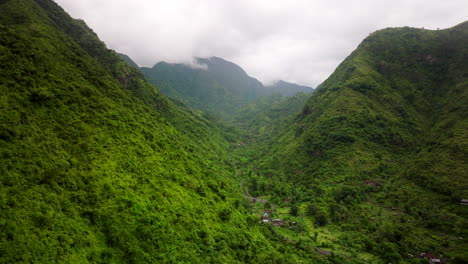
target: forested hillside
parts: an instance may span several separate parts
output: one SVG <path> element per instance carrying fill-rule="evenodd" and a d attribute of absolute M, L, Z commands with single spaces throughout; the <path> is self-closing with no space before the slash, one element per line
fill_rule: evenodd
<path fill-rule="evenodd" d="M 254 102 L 243 107 L 236 112 L 232 123 L 242 131 L 249 139 L 256 140 L 265 140 L 278 133 L 286 125 L 287 125 L 300 113 L 311 93 L 306 93 L 300 92 L 292 96 L 283 96 L 279 94 L 269 96 L 265 96 L 260 98 Z"/>
<path fill-rule="evenodd" d="M 254 154 L 256 176 L 249 187 L 260 195 L 279 196 L 278 200 L 293 196 L 295 213 L 315 220 L 318 226 L 328 225 L 321 232 L 335 232 L 337 237 L 326 241 L 339 248 L 347 247 L 377 255 L 386 262 L 408 263 L 421 253 L 431 252 L 448 263 L 464 263 L 468 261 L 467 246 L 468 207 L 460 204 L 460 200 L 468 197 L 467 159 L 468 143 L 468 49 L 468 22 L 445 30 L 427 30 L 411 28 L 389 28 L 371 34 L 358 47 L 314 93 L 295 120 L 274 136 Z"/>
<path fill-rule="evenodd" d="M 272 84 L 265 87 L 268 89 L 269 93 L 275 94 L 279 94 L 285 96 L 293 96 L 299 92 L 308 93 L 312 92 L 312 88 L 311 87 L 299 85 L 294 83 L 290 83 L 285 81 L 279 80 Z"/>
<path fill-rule="evenodd" d="M 282 242 L 270 227 L 259 225 L 256 218 L 252 218 L 240 192 L 232 159 L 228 160 L 226 151 L 230 143 L 226 140 L 221 127 L 186 108 L 176 106 L 147 82 L 140 71 L 130 67 L 114 51 L 108 50 L 82 20 L 73 20 L 51 0 L 1 0 L 0 6 L 0 263 L 271 263 L 310 261 L 318 256 Z"/>
<path fill-rule="evenodd" d="M 468 263 L 468 206 L 460 204 L 468 197 L 467 158 L 468 146 L 468 21 L 444 31 L 409 28 L 389 28 L 372 33 L 314 93 L 302 93 L 309 88 L 280 81 L 269 88 L 248 75 L 238 66 L 219 58 L 198 59 L 194 65 L 159 63 L 152 68 L 139 68 L 129 57 L 108 49 L 82 20 L 74 20 L 52 0 L 0 0 L 0 263 L 352 263 L 428 263 L 428 258 L 454 264 Z"/>

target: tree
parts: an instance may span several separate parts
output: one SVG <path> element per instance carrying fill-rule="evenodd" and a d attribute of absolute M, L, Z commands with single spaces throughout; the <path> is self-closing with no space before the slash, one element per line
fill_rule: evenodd
<path fill-rule="evenodd" d="M 306 213 L 308 216 L 314 216 L 316 215 L 319 210 L 320 212 L 320 208 L 318 207 L 313 203 L 309 203 L 307 206 Z"/>
<path fill-rule="evenodd" d="M 290 213 L 292 216 L 298 216 L 298 210 L 299 212 L 297 205 L 295 205 L 295 204 L 291 206 Z"/>
<path fill-rule="evenodd" d="M 253 177 L 255 178 L 252 178 L 252 183 L 251 192 L 252 194 L 256 194 L 256 193 L 258 189 L 258 183 L 257 178 Z"/>
<path fill-rule="evenodd" d="M 325 226 L 327 224 L 328 220 L 326 214 L 322 211 L 320 209 L 320 212 L 319 210 L 315 216 L 315 219 L 318 225 L 321 226 Z"/>

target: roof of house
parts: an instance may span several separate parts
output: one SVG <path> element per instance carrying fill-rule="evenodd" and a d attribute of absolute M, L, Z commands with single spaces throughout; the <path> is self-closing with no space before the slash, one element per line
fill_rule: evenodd
<path fill-rule="evenodd" d="M 420 256 L 424 258 L 433 259 L 437 259 L 439 258 L 435 256 L 430 253 L 421 253 Z"/>

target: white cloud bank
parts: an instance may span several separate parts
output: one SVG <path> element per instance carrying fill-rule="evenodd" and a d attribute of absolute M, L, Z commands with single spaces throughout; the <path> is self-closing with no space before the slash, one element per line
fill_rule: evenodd
<path fill-rule="evenodd" d="M 87 23 L 109 47 L 129 56 L 141 66 L 151 66 L 159 61 L 190 63 L 194 56 L 204 57 L 217 56 L 237 63 L 251 75 L 268 84 L 279 79 L 312 86 L 316 86 L 326 79 L 341 61 L 355 49 L 362 39 L 374 31 L 386 27 L 409 26 L 433 29 L 450 27 L 467 20 L 468 8 L 468 0 L 395 0 L 391 1 L 377 0 L 290 0 L 286 1 L 274 0 L 85 0 L 55 0 L 74 17 L 84 19 Z"/>

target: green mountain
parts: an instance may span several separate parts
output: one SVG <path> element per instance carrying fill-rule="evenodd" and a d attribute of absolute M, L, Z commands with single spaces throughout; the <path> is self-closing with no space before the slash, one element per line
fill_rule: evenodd
<path fill-rule="evenodd" d="M 249 183 L 251 194 L 277 196 L 278 207 L 287 197 L 292 197 L 291 212 L 312 220 L 323 243 L 336 250 L 358 252 L 365 259 L 367 253 L 379 257 L 380 261 L 396 263 L 421 263 L 412 257 L 428 251 L 450 263 L 464 263 L 468 262 L 467 247 L 468 207 L 458 204 L 468 197 L 467 159 L 468 153 L 468 21 L 457 26 L 444 30 L 427 30 L 404 27 L 384 29 L 371 34 L 359 46 L 312 95 L 301 112 L 256 151 L 252 173 L 257 175 Z M 309 239 L 312 246 L 317 243 Z"/>
<path fill-rule="evenodd" d="M 139 69 L 139 66 L 128 56 L 124 54 L 120 53 L 117 54 L 130 66 L 138 69 Z"/>
<path fill-rule="evenodd" d="M 108 49 L 83 21 L 73 19 L 51 0 L 0 0 L 0 263 L 337 263 L 429 263 L 419 254 L 434 255 L 444 263 L 467 263 L 468 207 L 459 203 L 468 197 L 467 163 L 468 99 L 468 21 L 450 29 L 436 31 L 408 28 L 390 28 L 371 34 L 314 93 L 286 96 L 277 90 L 303 88 L 283 82 L 270 89 L 247 75 L 239 66 L 218 58 L 198 59 L 194 65 L 160 63 L 142 73 L 128 58 Z M 193 108 L 215 113 L 239 127 L 233 128 L 207 118 L 207 114 Z M 268 210 L 267 223 L 258 220 Z"/>
<path fill-rule="evenodd" d="M 82 21 L 73 19 L 51 0 L 0 0 L 0 263 L 302 263 L 306 262 L 327 263 L 326 259 L 321 259 L 297 245 L 285 242 L 271 226 L 258 224 L 258 218 L 251 216 L 250 206 L 242 196 L 235 168 L 235 156 L 227 153 L 229 144 L 225 138 L 225 128 L 184 107 L 176 106 L 147 82 L 141 72 L 125 63 L 117 53 L 107 49 L 92 30 Z"/>
<path fill-rule="evenodd" d="M 159 88 L 162 93 L 171 98 L 174 98 L 189 106 L 209 113 L 225 121 L 232 121 L 233 117 L 238 110 L 261 97 L 276 94 L 292 95 L 298 92 L 305 91 L 311 91 L 311 88 L 288 83 L 280 81 L 275 85 L 271 87 L 264 87 L 262 83 L 248 75 L 242 68 L 235 64 L 217 57 L 209 58 L 195 58 L 195 63 L 192 65 L 178 64 L 171 64 L 164 62 L 158 63 L 151 68 L 141 68 L 147 79 Z"/>
<path fill-rule="evenodd" d="M 285 96 L 278 94 L 262 97 L 238 110 L 235 115 L 232 123 L 247 135 L 250 139 L 261 140 L 265 140 L 278 133 L 278 130 L 283 128 L 284 125 L 288 125 L 293 118 L 300 112 L 311 95 L 311 93 L 298 92 L 293 96 Z"/>
<path fill-rule="evenodd" d="M 302 86 L 294 83 L 290 83 L 285 81 L 279 80 L 273 84 L 265 87 L 269 90 L 270 93 L 276 94 L 280 94 L 286 96 L 293 96 L 298 93 L 300 92 L 307 93 L 312 92 L 313 88 L 306 86 Z"/>

